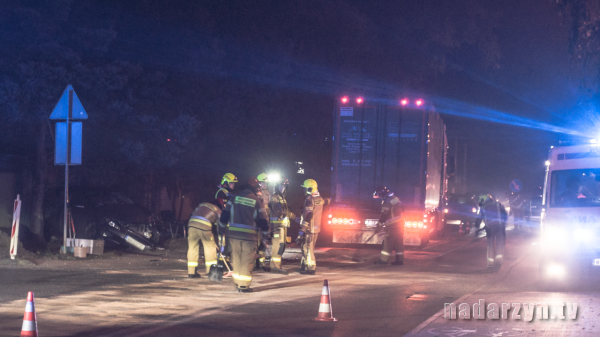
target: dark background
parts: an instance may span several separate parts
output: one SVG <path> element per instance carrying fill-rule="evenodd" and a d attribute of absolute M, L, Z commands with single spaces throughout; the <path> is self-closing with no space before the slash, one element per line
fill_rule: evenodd
<path fill-rule="evenodd" d="M 157 212 L 160 190 L 166 188 L 172 196 L 184 195 L 194 203 L 213 197 L 222 174 L 232 171 L 242 179 L 277 168 L 292 179 L 317 178 L 324 194 L 328 193 L 331 158 L 332 111 L 336 100 L 343 95 L 360 95 L 368 99 L 396 99 L 413 94 L 433 103 L 447 123 L 451 155 L 458 147 L 459 174 L 464 174 L 463 159 L 466 148 L 466 189 L 478 192 L 507 193 L 511 179 L 523 180 L 525 193 L 535 193 L 542 184 L 546 152 L 560 140 L 599 135 L 596 110 L 598 74 L 598 5 L 593 1 L 362 1 L 100 1 L 13 1 L 0 3 L 0 153 L 22 158 L 22 189 L 30 192 L 33 232 L 44 226 L 38 218 L 43 191 L 63 184 L 63 168 L 53 166 L 53 127 L 47 118 L 67 84 L 72 84 L 90 117 L 84 124 L 83 165 L 72 169 L 72 184 L 116 188 Z M 301 177 L 294 175 L 296 161 L 302 161 L 307 174 Z M 300 194 L 297 180 L 289 192 Z"/>

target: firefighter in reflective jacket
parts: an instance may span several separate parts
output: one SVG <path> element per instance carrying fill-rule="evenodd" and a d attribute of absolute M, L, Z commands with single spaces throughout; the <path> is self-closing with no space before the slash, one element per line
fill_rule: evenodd
<path fill-rule="evenodd" d="M 215 198 L 223 209 L 235 186 L 238 181 L 237 177 L 231 173 L 227 173 L 223 176 L 220 186 L 219 184 L 219 189 L 216 194 Z"/>
<path fill-rule="evenodd" d="M 303 206 L 301 220 L 301 227 L 297 241 L 302 244 L 302 255 L 301 266 L 299 272 L 302 274 L 307 274 L 314 275 L 316 271 L 316 262 L 314 253 L 314 249 L 320 230 L 323 207 L 329 205 L 329 199 L 325 199 L 321 197 L 317 189 L 317 182 L 312 179 L 306 179 L 302 185 L 305 188 L 307 196 Z"/>
<path fill-rule="evenodd" d="M 272 227 L 273 226 L 269 226 L 270 230 L 267 232 L 262 232 L 259 236 L 259 247 L 258 252 L 259 256 L 258 260 L 257 267 L 261 268 L 266 271 L 270 271 L 271 248 L 271 244 L 269 242 L 271 237 Z M 262 198 L 263 208 L 263 213 L 264 211 L 268 220 L 270 216 L 268 206 L 271 195 L 268 189 L 268 177 L 266 173 L 260 173 L 257 177 L 260 187 L 258 194 Z"/>
<path fill-rule="evenodd" d="M 255 256 L 257 249 L 258 234 L 262 231 L 269 231 L 267 220 L 263 212 L 259 212 L 262 206 L 262 202 L 257 194 L 259 187 L 257 179 L 252 178 L 249 183 L 241 188 L 241 192 L 231 196 L 227 203 L 225 208 L 221 214 L 219 226 L 219 234 L 227 234 L 229 238 L 232 249 L 233 277 L 234 282 L 239 292 L 251 292 L 252 270 L 255 263 Z"/>
<path fill-rule="evenodd" d="M 216 201 L 212 203 L 202 203 L 193 211 L 188 223 L 188 252 L 187 256 L 188 260 L 188 277 L 193 278 L 199 278 L 200 276 L 197 272 L 199 256 L 199 244 L 201 240 L 204 251 L 205 267 L 207 275 L 212 265 L 217 264 L 217 247 L 212 229 L 218 222 L 221 215 L 221 209 Z"/>
<path fill-rule="evenodd" d="M 381 214 L 376 231 L 378 231 L 384 228 L 386 233 L 380 258 L 375 264 L 387 264 L 392 251 L 395 251 L 395 260 L 392 265 L 403 265 L 404 259 L 404 245 L 403 241 L 404 233 L 404 220 L 402 214 L 402 206 L 398 197 L 394 196 L 394 193 L 389 191 L 385 186 L 379 186 L 372 197 L 382 199 L 382 205 Z"/>
<path fill-rule="evenodd" d="M 289 183 L 287 179 L 285 179 L 279 184 L 278 184 L 273 195 L 271 196 L 269 204 L 270 214 L 270 222 L 272 230 L 272 246 L 270 267 L 272 272 L 287 274 L 287 271 L 281 268 L 282 256 L 286 246 L 287 230 L 290 225 L 290 219 L 295 218 L 295 215 L 289 210 L 285 196 Z"/>

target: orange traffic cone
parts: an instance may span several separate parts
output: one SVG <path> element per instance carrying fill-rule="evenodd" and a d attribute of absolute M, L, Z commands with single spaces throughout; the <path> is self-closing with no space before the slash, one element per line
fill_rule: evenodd
<path fill-rule="evenodd" d="M 21 337 L 38 337 L 37 326 L 35 309 L 34 300 L 34 292 L 28 292 L 26 305 L 23 322 L 22 326 Z"/>
<path fill-rule="evenodd" d="M 467 222 L 466 225 L 466 233 L 469 234 L 470 234 L 470 222 Z"/>
<path fill-rule="evenodd" d="M 322 293 L 319 309 L 318 316 L 314 319 L 317 321 L 336 321 L 338 320 L 332 317 L 332 311 L 330 295 L 329 289 L 328 280 L 324 280 L 323 288 Z"/>

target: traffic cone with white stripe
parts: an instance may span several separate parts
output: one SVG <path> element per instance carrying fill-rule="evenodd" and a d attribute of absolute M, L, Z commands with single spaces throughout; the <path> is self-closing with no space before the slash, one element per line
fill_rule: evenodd
<path fill-rule="evenodd" d="M 322 293 L 319 309 L 318 316 L 314 319 L 317 321 L 337 321 L 337 319 L 333 318 L 332 313 L 330 294 L 328 280 L 324 280 L 323 288 Z"/>
<path fill-rule="evenodd" d="M 28 292 L 26 305 L 23 322 L 22 326 L 21 337 L 37 337 L 38 335 L 36 317 L 34 301 L 34 292 Z"/>

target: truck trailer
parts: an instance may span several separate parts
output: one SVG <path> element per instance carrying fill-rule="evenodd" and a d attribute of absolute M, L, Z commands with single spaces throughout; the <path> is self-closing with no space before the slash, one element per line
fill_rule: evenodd
<path fill-rule="evenodd" d="M 446 166 L 447 141 L 445 124 L 432 105 L 420 98 L 405 98 L 397 101 L 370 100 L 359 97 L 344 96 L 337 103 L 333 113 L 334 123 L 331 189 L 332 205 L 325 214 L 322 232 L 331 238 L 332 243 L 381 244 L 385 235 L 385 231 L 374 235 L 381 209 L 381 200 L 372 198 L 377 186 L 384 185 L 398 196 L 404 207 L 405 234 L 403 243 L 410 246 L 422 246 L 428 243 L 430 236 L 443 230 L 442 201 L 445 197 L 447 183 Z"/>

